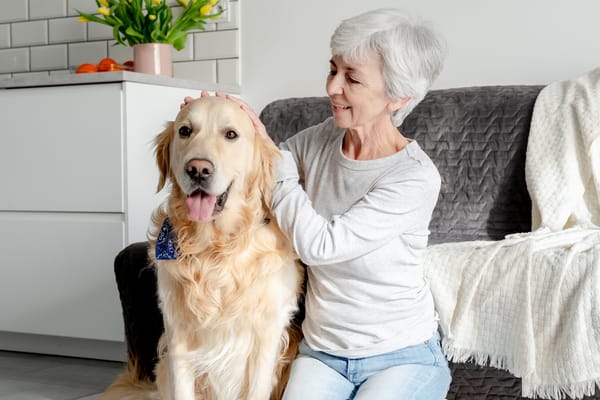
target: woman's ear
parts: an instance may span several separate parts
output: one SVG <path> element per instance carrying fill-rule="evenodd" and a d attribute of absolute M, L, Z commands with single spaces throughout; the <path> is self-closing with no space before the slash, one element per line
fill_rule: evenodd
<path fill-rule="evenodd" d="M 389 112 L 392 113 L 403 107 L 407 103 L 413 98 L 409 96 L 398 100 L 393 100 L 389 102 L 387 107 Z"/>

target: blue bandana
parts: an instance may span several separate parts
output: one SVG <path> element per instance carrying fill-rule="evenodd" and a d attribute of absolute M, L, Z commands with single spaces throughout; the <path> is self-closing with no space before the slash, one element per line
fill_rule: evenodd
<path fill-rule="evenodd" d="M 166 218 L 163 223 L 157 239 L 156 246 L 155 256 L 157 260 L 172 260 L 176 259 L 178 255 L 176 239 L 173 230 L 172 226 L 168 218 Z"/>

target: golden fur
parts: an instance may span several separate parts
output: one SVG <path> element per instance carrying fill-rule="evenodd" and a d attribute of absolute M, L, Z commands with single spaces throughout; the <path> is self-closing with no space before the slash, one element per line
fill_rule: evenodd
<path fill-rule="evenodd" d="M 160 172 L 159 191 L 169 182 L 171 191 L 166 204 L 154 213 L 149 237 L 151 245 L 150 255 L 157 268 L 158 292 L 166 330 L 159 346 L 160 360 L 156 368 L 158 395 L 147 384 L 135 381 L 135 360 L 130 360 L 130 369 L 106 391 L 103 399 L 151 399 L 262 400 L 280 398 L 286 380 L 287 369 L 296 352 L 300 336 L 298 330 L 290 325 L 290 319 L 297 309 L 297 298 L 301 289 L 301 273 L 292 249 L 269 212 L 270 196 L 274 183 L 273 168 L 279 153 L 271 142 L 257 135 L 248 116 L 235 102 L 220 97 L 204 97 L 189 103 L 156 139 L 156 159 Z M 156 237 L 166 217 L 170 220 L 177 241 L 178 255 L 177 260 L 155 260 Z M 198 193 L 199 188 L 217 201 L 213 209 L 192 198 Z"/>

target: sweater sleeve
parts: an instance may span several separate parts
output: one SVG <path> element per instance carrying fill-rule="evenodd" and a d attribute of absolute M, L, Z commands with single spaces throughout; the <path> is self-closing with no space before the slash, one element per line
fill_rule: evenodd
<path fill-rule="evenodd" d="M 273 194 L 272 210 L 281 228 L 291 242 L 301 260 L 311 266 L 345 262 L 364 255 L 390 242 L 392 239 L 409 235 L 428 235 L 428 227 L 432 212 L 438 197 L 440 182 L 439 174 L 433 165 L 424 165 L 409 174 L 395 174 L 392 178 L 376 183 L 372 189 L 346 211 L 327 220 L 316 212 L 309 198 L 299 181 L 299 175 L 294 155 L 283 147 L 282 159 L 276 173 L 277 181 Z"/>

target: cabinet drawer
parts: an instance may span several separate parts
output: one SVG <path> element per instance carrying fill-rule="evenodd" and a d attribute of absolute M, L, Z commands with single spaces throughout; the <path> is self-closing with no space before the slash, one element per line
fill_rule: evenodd
<path fill-rule="evenodd" d="M 122 316 L 113 270 L 114 257 L 123 246 L 124 229 L 121 215 L 113 214 L 4 213 L 0 214 L 0 248 L 2 277 L 0 281 L 0 331 L 16 332 L 102 340 L 120 341 L 124 340 Z"/>
<path fill-rule="evenodd" d="M 120 83 L 97 85 L 69 86 L 0 90 L 0 112 L 2 116 L 2 145 L 0 149 L 0 181 L 2 185 L 2 195 L 0 199 L 0 210 L 95 212 L 123 212 L 122 104 Z"/>

